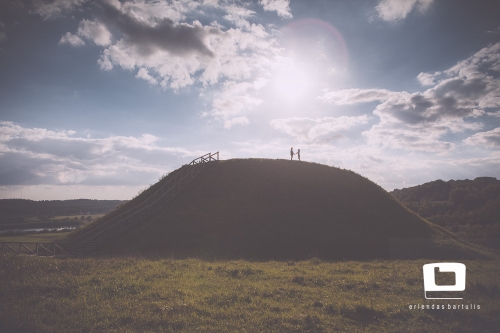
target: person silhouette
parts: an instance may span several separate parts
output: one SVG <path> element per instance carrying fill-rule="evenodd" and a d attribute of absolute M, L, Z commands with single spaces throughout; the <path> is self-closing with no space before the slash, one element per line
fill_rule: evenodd
<path fill-rule="evenodd" d="M 293 152 L 293 147 L 291 147 L 290 152 L 291 160 L 293 160 L 293 156 L 296 154 Z"/>
<path fill-rule="evenodd" d="M 300 150 L 299 148 L 296 154 L 298 155 L 298 159 L 300 162 Z"/>

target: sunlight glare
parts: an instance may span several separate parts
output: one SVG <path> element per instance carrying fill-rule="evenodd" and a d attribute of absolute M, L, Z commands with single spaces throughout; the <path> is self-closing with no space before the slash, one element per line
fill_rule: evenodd
<path fill-rule="evenodd" d="M 287 64 L 278 70 L 275 76 L 274 84 L 277 97 L 281 100 L 295 102 L 305 97 L 312 84 L 311 78 L 305 69 L 293 64 Z"/>

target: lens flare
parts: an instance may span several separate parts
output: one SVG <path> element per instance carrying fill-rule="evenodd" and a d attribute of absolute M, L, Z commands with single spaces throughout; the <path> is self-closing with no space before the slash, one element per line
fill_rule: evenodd
<path fill-rule="evenodd" d="M 334 26 L 327 22 L 318 19 L 310 18 L 293 21 L 280 30 L 286 39 L 291 40 L 293 45 L 293 40 L 297 41 L 299 45 L 296 45 L 297 51 L 308 54 L 314 49 L 318 50 L 318 39 L 322 40 L 323 44 L 323 56 L 333 59 L 337 62 L 337 67 L 347 70 L 349 63 L 349 53 L 344 39 L 342 35 Z"/>
<path fill-rule="evenodd" d="M 346 44 L 340 32 L 329 23 L 316 19 L 309 18 L 292 22 L 281 29 L 280 44 L 284 50 L 271 76 L 271 82 L 274 87 L 275 101 L 281 103 L 289 102 L 297 105 L 306 103 L 316 98 L 319 91 L 332 80 L 339 79 L 347 69 L 349 60 Z"/>

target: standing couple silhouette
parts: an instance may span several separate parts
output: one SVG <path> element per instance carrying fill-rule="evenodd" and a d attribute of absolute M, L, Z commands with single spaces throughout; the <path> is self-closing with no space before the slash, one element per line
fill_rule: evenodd
<path fill-rule="evenodd" d="M 293 147 L 291 147 L 290 152 L 291 160 L 293 160 L 293 156 L 296 155 L 298 155 L 298 159 L 300 162 L 300 149 L 297 150 L 297 153 L 294 153 L 293 151 Z"/>

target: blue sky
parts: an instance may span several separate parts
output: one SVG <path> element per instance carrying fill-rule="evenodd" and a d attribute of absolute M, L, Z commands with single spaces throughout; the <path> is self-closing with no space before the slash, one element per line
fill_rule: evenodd
<path fill-rule="evenodd" d="M 479 176 L 500 177 L 500 5 L 492 1 L 386 0 L 377 1 L 199 0 L 153 1 L 83 0 L 19 1 L 13 0 L 0 3 L 0 198 L 53 199 L 91 198 L 100 199 L 129 199 L 165 174 L 207 152 L 220 151 L 221 158 L 289 158 L 290 147 L 301 148 L 301 159 L 354 170 L 389 190 L 411 186 L 438 179 L 472 179 Z"/>

